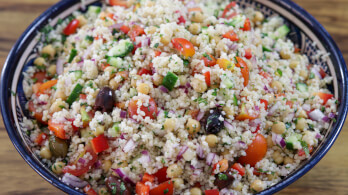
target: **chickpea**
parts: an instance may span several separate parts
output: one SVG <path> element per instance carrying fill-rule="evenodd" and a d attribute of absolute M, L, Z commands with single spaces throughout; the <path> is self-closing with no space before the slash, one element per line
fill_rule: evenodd
<path fill-rule="evenodd" d="M 96 130 L 93 132 L 95 136 L 98 136 L 104 133 L 105 129 L 106 128 L 102 125 L 97 125 Z"/>
<path fill-rule="evenodd" d="M 303 118 L 308 118 L 306 111 L 302 110 L 301 109 L 298 113 L 298 117 Z"/>
<path fill-rule="evenodd" d="M 225 106 L 224 105 L 223 110 L 226 114 L 226 117 L 230 119 L 232 119 L 234 115 L 234 111 L 229 107 Z"/>
<path fill-rule="evenodd" d="M 237 191 L 242 191 L 243 187 L 243 184 L 240 182 L 237 184 L 236 185 L 233 189 Z"/>
<path fill-rule="evenodd" d="M 297 121 L 296 125 L 296 129 L 304 131 L 303 130 L 307 127 L 307 123 L 306 119 L 302 118 L 298 118 Z"/>
<path fill-rule="evenodd" d="M 65 167 L 65 163 L 63 162 L 55 162 L 52 166 L 51 168 L 53 172 L 57 174 L 61 174 L 64 167 Z"/>
<path fill-rule="evenodd" d="M 189 26 L 189 30 L 192 34 L 197 35 L 200 33 L 201 29 L 201 25 L 198 23 L 194 23 Z"/>
<path fill-rule="evenodd" d="M 281 93 L 283 89 L 283 85 L 278 81 L 272 81 L 271 86 L 272 88 L 277 90 L 278 93 Z"/>
<path fill-rule="evenodd" d="M 286 156 L 284 159 L 284 163 L 285 165 L 294 163 L 294 160 L 290 157 Z"/>
<path fill-rule="evenodd" d="M 52 113 L 58 112 L 62 110 L 62 108 L 68 108 L 68 107 L 67 103 L 62 101 L 61 99 L 59 99 L 55 100 L 55 101 L 51 106 L 49 110 L 51 114 Z"/>
<path fill-rule="evenodd" d="M 153 81 L 154 85 L 159 86 L 162 84 L 163 80 L 164 77 L 162 75 L 156 74 L 153 76 Z"/>
<path fill-rule="evenodd" d="M 224 156 L 226 155 L 229 155 L 230 154 L 230 150 L 229 149 L 226 149 L 220 154 Z"/>
<path fill-rule="evenodd" d="M 299 74 L 302 78 L 306 80 L 308 77 L 308 72 L 305 70 L 301 70 Z"/>
<path fill-rule="evenodd" d="M 147 95 L 150 91 L 150 86 L 148 84 L 144 83 L 140 83 L 137 87 L 137 91 L 140 93 L 145 94 Z"/>
<path fill-rule="evenodd" d="M 115 80 L 116 79 L 111 79 L 109 82 L 109 86 L 114 90 L 115 90 L 119 87 L 120 83 Z"/>
<path fill-rule="evenodd" d="M 140 80 L 140 76 L 139 75 L 135 75 L 131 77 L 131 86 L 135 88 L 137 87 L 137 81 Z"/>
<path fill-rule="evenodd" d="M 270 104 L 274 103 L 274 95 L 272 94 L 266 94 L 265 97 L 268 102 L 268 104 Z"/>
<path fill-rule="evenodd" d="M 177 177 L 181 176 L 181 175 L 183 172 L 182 168 L 178 165 L 177 164 L 173 164 L 171 165 L 167 168 L 167 172 L 166 172 L 168 177 L 171 178 L 177 178 Z"/>
<path fill-rule="evenodd" d="M 43 66 L 45 63 L 45 59 L 43 57 L 39 57 L 35 59 L 33 63 L 38 66 Z"/>
<path fill-rule="evenodd" d="M 102 166 L 104 172 L 108 172 L 110 169 L 112 165 L 112 164 L 111 160 L 104 160 Z"/>
<path fill-rule="evenodd" d="M 286 128 L 285 124 L 282 122 L 279 121 L 277 122 L 274 124 L 273 124 L 272 128 L 272 132 L 276 133 L 277 134 L 283 134 L 285 132 Z"/>
<path fill-rule="evenodd" d="M 191 41 L 191 43 L 195 46 L 199 47 L 200 46 L 200 42 L 198 40 L 198 36 L 193 36 L 190 41 Z"/>
<path fill-rule="evenodd" d="M 192 188 L 190 190 L 190 195 L 202 195 L 202 192 L 200 188 L 196 187 Z"/>
<path fill-rule="evenodd" d="M 272 157 L 275 163 L 279 165 L 279 164 L 283 163 L 284 157 L 283 159 L 283 155 L 282 157 L 279 151 L 275 151 L 272 155 Z"/>
<path fill-rule="evenodd" d="M 109 194 L 106 188 L 105 187 L 101 187 L 100 189 L 99 187 L 98 194 L 99 195 L 108 195 Z"/>
<path fill-rule="evenodd" d="M 267 174 L 267 177 L 269 181 L 270 181 L 274 180 L 278 178 L 278 174 L 277 173 L 273 173 L 271 174 Z"/>
<path fill-rule="evenodd" d="M 186 128 L 191 135 L 192 135 L 200 131 L 201 126 L 199 121 L 190 118 L 187 123 L 186 126 Z"/>
<path fill-rule="evenodd" d="M 52 58 L 55 56 L 56 52 L 56 51 L 51 44 L 47 45 L 46 46 L 42 48 L 41 53 L 43 54 L 47 54 Z"/>
<path fill-rule="evenodd" d="M 204 17 L 202 13 L 200 12 L 194 12 L 191 17 L 191 21 L 193 22 L 202 23 L 204 19 Z"/>
<path fill-rule="evenodd" d="M 51 65 L 47 68 L 47 72 L 50 76 L 54 76 L 56 73 L 56 65 Z"/>
<path fill-rule="evenodd" d="M 168 36 L 162 36 L 160 42 L 161 40 L 161 43 L 165 44 L 163 45 L 168 45 L 171 41 L 170 37 Z"/>
<path fill-rule="evenodd" d="M 193 156 L 197 156 L 196 155 L 195 151 L 194 151 L 189 148 L 190 149 L 187 149 L 185 153 L 183 155 L 183 159 L 186 161 L 190 161 L 195 157 Z"/>
<path fill-rule="evenodd" d="M 270 135 L 268 135 L 266 139 L 268 148 L 269 148 L 273 147 L 274 143 L 273 144 L 272 136 Z"/>
<path fill-rule="evenodd" d="M 294 60 L 290 61 L 290 66 L 289 64 L 290 68 L 294 69 L 299 65 L 299 61 L 297 60 Z"/>
<path fill-rule="evenodd" d="M 105 68 L 104 71 L 104 72 L 109 74 L 109 77 L 110 79 L 114 77 L 116 72 L 116 68 L 113 67 L 113 66 L 109 66 Z"/>
<path fill-rule="evenodd" d="M 164 129 L 168 131 L 173 131 L 175 128 L 175 119 L 169 118 L 171 119 L 166 119 L 164 125 Z"/>
<path fill-rule="evenodd" d="M 287 51 L 285 50 L 281 50 L 280 53 L 280 55 L 282 59 L 286 59 L 286 60 L 291 58 L 291 54 Z"/>
<path fill-rule="evenodd" d="M 261 11 L 256 11 L 254 15 L 253 21 L 256 23 L 257 22 L 262 22 L 264 20 L 264 16 L 263 13 L 259 12 Z"/>
<path fill-rule="evenodd" d="M 268 130 L 273 126 L 273 122 L 270 121 L 266 121 L 265 125 L 265 129 Z"/>
<path fill-rule="evenodd" d="M 52 154 L 49 148 L 45 146 L 41 148 L 40 153 L 39 153 L 42 158 L 47 159 L 51 159 L 52 155 Z"/>
<path fill-rule="evenodd" d="M 180 85 L 185 86 L 187 82 L 187 77 L 183 75 L 180 75 L 179 77 Z"/>
<path fill-rule="evenodd" d="M 196 92 L 201 93 L 205 92 L 207 89 L 208 88 L 206 82 L 203 81 L 199 79 L 195 78 L 193 78 L 191 82 L 191 85 Z"/>
<path fill-rule="evenodd" d="M 218 141 L 218 139 L 216 135 L 212 134 L 209 135 L 205 137 L 207 138 L 205 140 L 208 144 L 210 148 L 212 148 L 216 146 Z"/>
<path fill-rule="evenodd" d="M 264 188 L 263 183 L 264 182 L 258 179 L 257 179 L 255 180 L 251 183 L 250 188 L 256 191 L 257 192 L 259 192 L 263 190 Z"/>
<path fill-rule="evenodd" d="M 180 178 L 173 178 L 172 180 L 174 184 L 175 189 L 181 189 L 181 187 L 184 183 L 184 180 Z"/>

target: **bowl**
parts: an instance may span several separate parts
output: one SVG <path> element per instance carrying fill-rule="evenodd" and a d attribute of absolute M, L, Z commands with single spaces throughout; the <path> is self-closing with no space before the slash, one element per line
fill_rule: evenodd
<path fill-rule="evenodd" d="M 347 80 L 348 76 L 346 65 L 340 51 L 329 34 L 318 21 L 301 7 L 289 0 L 239 0 L 241 7 L 256 7 L 267 16 L 274 15 L 279 15 L 283 17 L 287 25 L 290 26 L 292 32 L 289 37 L 301 50 L 306 56 L 313 56 L 318 49 L 330 54 L 327 59 L 321 58 L 314 59 L 310 58 L 310 62 L 314 64 L 320 64 L 324 70 L 334 78 L 332 84 L 328 88 L 340 102 L 338 110 L 337 122 L 331 123 L 329 128 L 325 133 L 325 137 L 313 153 L 310 159 L 302 162 L 298 168 L 275 185 L 259 193 L 262 194 L 272 194 L 286 187 L 298 179 L 311 169 L 328 151 L 333 144 L 340 132 L 346 119 L 348 100 L 347 98 L 348 92 Z M 32 65 L 34 59 L 37 55 L 38 32 L 47 24 L 54 25 L 58 22 L 58 19 L 67 17 L 75 10 L 86 10 L 86 6 L 91 4 L 100 5 L 101 3 L 96 0 L 66 0 L 58 3 L 51 7 L 35 20 L 25 31 L 18 40 L 9 54 L 2 71 L 1 80 L 1 111 L 3 116 L 3 120 L 9 136 L 15 147 L 24 160 L 41 176 L 50 183 L 65 192 L 71 194 L 82 194 L 81 192 L 63 183 L 50 169 L 46 167 L 33 152 L 29 144 L 29 138 L 22 129 L 21 124 L 23 117 L 29 114 L 25 109 L 26 100 L 23 89 L 22 82 L 23 77 L 21 73 L 29 66 Z"/>

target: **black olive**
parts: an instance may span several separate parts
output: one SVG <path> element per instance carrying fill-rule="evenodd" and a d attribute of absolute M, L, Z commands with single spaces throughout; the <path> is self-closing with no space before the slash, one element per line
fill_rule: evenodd
<path fill-rule="evenodd" d="M 64 140 L 54 136 L 51 136 L 49 139 L 49 148 L 51 152 L 54 157 L 62 157 L 62 158 L 66 157 L 68 150 L 68 143 Z"/>
<path fill-rule="evenodd" d="M 112 176 L 111 176 L 107 178 L 105 184 L 106 182 L 106 187 L 107 187 L 109 192 L 113 195 L 131 195 L 132 193 L 132 187 L 127 183 L 126 183 L 119 178 Z"/>
<path fill-rule="evenodd" d="M 224 126 L 224 122 L 219 119 L 221 117 L 223 117 L 220 110 L 219 109 L 215 109 L 212 114 L 209 111 L 209 115 L 206 120 L 205 129 L 208 134 L 215 134 L 219 133 Z"/>
<path fill-rule="evenodd" d="M 112 112 L 115 103 L 116 97 L 114 91 L 114 90 L 108 87 L 103 87 L 99 92 L 96 98 L 95 105 L 95 110 L 98 110 L 104 112 L 108 112 L 108 113 Z"/>
<path fill-rule="evenodd" d="M 234 177 L 228 172 L 223 172 L 225 173 L 220 173 L 215 175 L 215 178 L 214 185 L 218 187 L 220 190 L 224 188 L 229 187 L 232 183 L 234 179 Z"/>

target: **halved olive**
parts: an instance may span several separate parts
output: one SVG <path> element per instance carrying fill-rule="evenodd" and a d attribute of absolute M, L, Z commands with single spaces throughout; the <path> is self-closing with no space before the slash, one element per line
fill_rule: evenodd
<path fill-rule="evenodd" d="M 49 139 L 49 148 L 51 152 L 54 157 L 66 157 L 68 150 L 68 143 L 64 140 L 54 136 L 51 136 Z"/>

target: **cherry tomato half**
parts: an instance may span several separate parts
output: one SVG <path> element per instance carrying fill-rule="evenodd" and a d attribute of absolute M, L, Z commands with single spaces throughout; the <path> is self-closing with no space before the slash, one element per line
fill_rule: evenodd
<path fill-rule="evenodd" d="M 195 54 L 195 50 L 193 44 L 189 41 L 183 38 L 175 38 L 171 40 L 172 43 L 174 48 L 178 51 L 179 51 L 181 55 L 183 55 L 186 59 L 193 56 Z"/>
<path fill-rule="evenodd" d="M 267 150 L 267 142 L 264 136 L 260 134 L 257 134 L 253 141 L 248 147 L 245 151 L 246 152 L 246 156 L 241 156 L 237 161 L 243 165 L 248 164 L 253 167 L 257 164 L 256 163 L 263 159 L 266 154 Z"/>
<path fill-rule="evenodd" d="M 140 108 L 141 111 L 145 112 L 145 116 L 143 116 L 143 118 L 147 117 L 147 116 L 151 118 L 151 119 L 155 119 L 157 116 L 157 106 L 155 101 L 152 97 L 151 99 L 150 97 L 149 104 L 146 108 L 143 104 Z M 129 116 L 133 118 L 133 116 L 138 115 L 137 113 L 138 105 L 137 106 L 138 101 L 142 101 L 133 98 L 129 103 L 129 109 L 128 107 Z"/>

